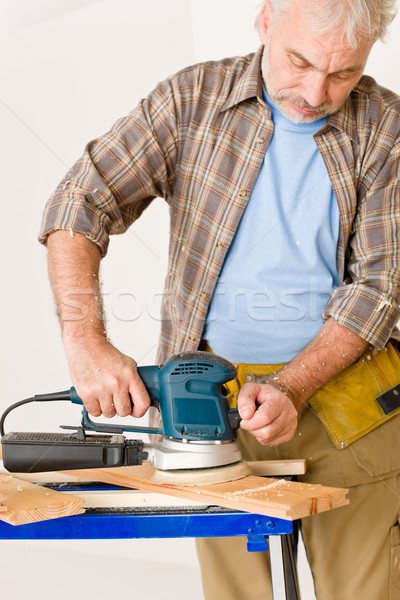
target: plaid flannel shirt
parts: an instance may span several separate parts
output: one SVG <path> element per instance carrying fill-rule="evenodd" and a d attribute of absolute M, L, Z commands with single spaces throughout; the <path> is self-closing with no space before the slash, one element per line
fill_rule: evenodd
<path fill-rule="evenodd" d="M 170 242 L 168 275 L 163 300 L 159 361 L 174 352 L 198 349 L 210 300 L 224 260 L 254 186 L 273 132 L 270 110 L 262 98 L 260 63 L 262 52 L 261 47 L 255 54 L 196 65 L 182 71 L 163 82 L 126 117 L 119 120 L 109 132 L 88 144 L 82 157 L 61 182 L 45 207 L 40 238 L 42 244 L 54 230 L 69 229 L 81 233 L 98 245 L 103 256 L 107 251 L 109 235 L 124 233 L 155 197 L 163 197 L 170 206 Z M 400 223 L 399 214 L 400 98 L 377 84 L 373 79 L 363 76 L 341 109 L 330 117 L 314 138 L 328 171 L 340 211 L 340 235 L 337 254 L 340 283 L 331 295 L 324 310 L 323 319 L 330 316 L 380 349 L 387 343 L 399 318 L 399 295 Z"/>

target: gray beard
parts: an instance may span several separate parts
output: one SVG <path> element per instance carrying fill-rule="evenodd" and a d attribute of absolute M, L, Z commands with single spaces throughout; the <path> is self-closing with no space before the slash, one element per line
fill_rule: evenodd
<path fill-rule="evenodd" d="M 269 59 L 268 55 L 269 51 L 269 44 L 264 47 L 261 64 L 262 77 L 264 85 L 268 95 L 272 101 L 287 118 L 296 124 L 305 123 L 311 123 L 328 116 L 336 112 L 344 105 L 345 99 L 340 107 L 334 109 L 331 104 L 326 103 L 318 107 L 314 107 L 310 105 L 301 97 L 289 93 L 284 90 L 277 92 L 271 90 L 267 83 L 268 79 L 268 73 L 265 68 L 265 62 L 268 62 L 269 67 Z M 291 100 L 301 107 L 310 110 L 317 110 L 316 115 L 307 116 L 300 113 L 296 114 L 289 114 L 285 107 L 282 105 L 285 100 Z M 264 59 L 267 55 L 267 61 Z"/>

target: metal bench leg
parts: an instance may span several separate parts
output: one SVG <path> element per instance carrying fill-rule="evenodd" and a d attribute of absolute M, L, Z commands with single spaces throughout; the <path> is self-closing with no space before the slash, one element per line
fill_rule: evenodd
<path fill-rule="evenodd" d="M 292 533 L 289 535 L 269 535 L 269 545 L 271 568 L 273 595 L 274 600 L 300 600 L 297 575 L 294 546 L 294 537 Z"/>

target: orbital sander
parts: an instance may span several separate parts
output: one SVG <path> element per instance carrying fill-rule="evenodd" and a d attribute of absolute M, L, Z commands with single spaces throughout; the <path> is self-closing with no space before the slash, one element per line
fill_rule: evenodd
<path fill-rule="evenodd" d="M 11 472 L 37 472 L 140 465 L 147 460 L 156 469 L 153 479 L 159 483 L 186 484 L 220 482 L 239 478 L 249 474 L 249 469 L 242 459 L 235 432 L 239 428 L 240 418 L 237 409 L 230 409 L 222 386 L 236 376 L 236 367 L 220 356 L 203 351 L 176 353 L 162 365 L 143 366 L 136 368 L 151 398 L 151 405 L 158 410 L 162 421 L 159 427 L 147 427 L 124 424 L 102 423 L 93 421 L 83 406 L 80 427 L 60 426 L 75 431 L 67 433 L 14 432 L 4 434 L 4 420 L 13 409 L 31 402 L 67 401 L 84 406 L 83 402 L 73 387 L 65 391 L 35 396 L 13 404 L 3 414 L 0 420 L 0 429 L 4 467 Z M 153 434 L 155 441 L 151 442 L 125 437 L 124 433 Z"/>

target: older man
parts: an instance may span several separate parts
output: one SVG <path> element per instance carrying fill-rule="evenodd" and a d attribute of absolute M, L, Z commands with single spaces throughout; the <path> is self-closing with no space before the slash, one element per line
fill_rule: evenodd
<path fill-rule="evenodd" d="M 175 351 L 195 349 L 202 343 L 239 365 L 239 378 L 230 388 L 230 399 L 237 402 L 242 419 L 240 440 L 245 458 L 304 457 L 309 462 L 305 481 L 350 487 L 350 506 L 304 520 L 302 529 L 319 599 L 352 600 L 357 596 L 370 600 L 400 597 L 400 465 L 399 404 L 381 407 L 375 397 L 400 381 L 400 357 L 391 342 L 399 316 L 399 164 L 400 98 L 362 75 L 373 43 L 383 36 L 394 14 L 394 1 L 266 0 L 261 11 L 259 29 L 262 46 L 256 54 L 193 66 L 162 82 L 127 118 L 119 120 L 109 133 L 91 143 L 47 204 L 41 235 L 48 246 L 50 275 L 57 302 L 72 379 L 91 414 L 142 416 L 148 408 L 148 395 L 135 369 L 136 362 L 113 347 L 105 334 L 98 281 L 99 261 L 106 252 L 109 234 L 124 232 L 155 196 L 164 196 L 171 208 L 171 242 L 159 354 L 160 361 Z M 243 539 L 199 541 L 206 598 L 267 598 L 271 591 L 264 553 L 247 554 Z M 67 297 L 80 293 L 79 310 Z"/>

